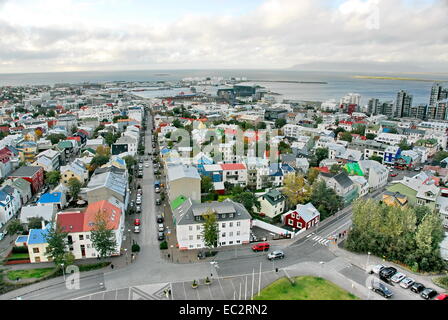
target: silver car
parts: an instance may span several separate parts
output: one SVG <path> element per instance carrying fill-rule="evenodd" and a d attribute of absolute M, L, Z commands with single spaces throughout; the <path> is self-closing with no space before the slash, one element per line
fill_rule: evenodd
<path fill-rule="evenodd" d="M 158 224 L 158 231 L 160 232 L 164 232 L 165 227 L 164 226 L 163 224 Z"/>
<path fill-rule="evenodd" d="M 267 258 L 270 260 L 281 259 L 283 259 L 285 257 L 284 252 L 280 250 L 275 250 L 277 251 L 274 251 L 268 254 Z"/>
<path fill-rule="evenodd" d="M 385 268 L 385 266 L 381 264 L 377 265 L 371 267 L 369 272 L 370 274 L 374 273 L 375 274 L 379 274 L 380 271 Z"/>
<path fill-rule="evenodd" d="M 401 287 L 407 289 L 415 283 L 414 279 L 407 277 L 401 281 L 400 284 Z"/>
<path fill-rule="evenodd" d="M 397 272 L 396 274 L 391 277 L 391 281 L 395 283 L 399 283 L 400 282 L 407 277 L 406 276 L 406 275 L 400 272 Z"/>

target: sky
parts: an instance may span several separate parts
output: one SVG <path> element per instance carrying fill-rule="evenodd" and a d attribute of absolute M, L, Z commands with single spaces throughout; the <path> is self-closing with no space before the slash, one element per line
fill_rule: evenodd
<path fill-rule="evenodd" d="M 380 65 L 392 70 L 428 72 L 448 72 L 448 0 L 80 0 L 0 0 L 0 73 L 160 69 L 275 69 L 328 67 L 333 68 L 376 68 Z"/>

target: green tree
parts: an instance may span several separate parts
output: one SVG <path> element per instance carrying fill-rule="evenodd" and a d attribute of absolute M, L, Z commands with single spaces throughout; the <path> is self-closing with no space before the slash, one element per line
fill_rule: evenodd
<path fill-rule="evenodd" d="M 262 130 L 266 129 L 266 123 L 264 122 L 259 122 L 256 127 L 257 130 Z"/>
<path fill-rule="evenodd" d="M 293 173 L 287 175 L 284 179 L 284 186 L 282 192 L 286 197 L 290 206 L 290 207 L 294 207 L 298 204 L 303 204 L 309 202 L 311 194 L 311 187 L 307 183 L 305 179 L 302 175 L 298 175 Z"/>
<path fill-rule="evenodd" d="M 70 196 L 74 199 L 72 200 L 77 200 L 80 190 L 81 192 L 82 183 L 76 178 L 71 178 L 68 182 L 68 187 Z"/>
<path fill-rule="evenodd" d="M 49 110 L 47 114 L 47 117 L 55 117 L 56 115 L 55 111 L 53 110 Z"/>
<path fill-rule="evenodd" d="M 45 173 L 45 182 L 50 185 L 53 186 L 54 186 L 58 185 L 61 177 L 60 171 L 51 171 Z"/>
<path fill-rule="evenodd" d="M 366 136 L 367 139 L 370 140 L 374 140 L 376 137 L 376 135 L 371 133 L 367 133 Z"/>
<path fill-rule="evenodd" d="M 233 196 L 233 201 L 240 203 L 245 207 L 248 212 L 252 215 L 254 214 L 254 208 L 258 209 L 257 210 L 257 211 L 261 210 L 261 205 L 259 201 L 253 192 L 243 192 Z"/>
<path fill-rule="evenodd" d="M 62 261 L 63 259 L 64 267 L 65 267 L 69 266 L 74 265 L 75 260 L 75 256 L 70 252 L 66 252 L 63 256 Z"/>
<path fill-rule="evenodd" d="M 58 144 L 61 140 L 65 140 L 66 138 L 66 136 L 62 134 L 51 134 L 47 136 L 47 140 L 51 140 L 50 141 L 53 145 Z"/>
<path fill-rule="evenodd" d="M 96 215 L 94 225 L 91 231 L 91 237 L 92 245 L 98 252 L 100 258 L 110 257 L 109 256 L 116 251 L 117 244 L 114 233 L 112 228 L 109 228 L 108 223 L 106 216 L 103 212 L 99 211 Z"/>
<path fill-rule="evenodd" d="M 320 173 L 320 171 L 316 168 L 310 168 L 308 171 L 307 176 L 307 180 L 310 185 L 314 184 L 315 180 L 316 180 Z"/>
<path fill-rule="evenodd" d="M 20 220 L 18 219 L 14 219 L 10 221 L 6 229 L 8 233 L 12 235 L 24 231 L 24 228 Z"/>
<path fill-rule="evenodd" d="M 434 156 L 433 161 L 439 163 L 444 159 L 448 157 L 448 152 L 446 151 L 441 151 L 437 152 Z"/>
<path fill-rule="evenodd" d="M 44 236 L 48 244 L 47 248 L 46 255 L 53 260 L 53 261 L 58 267 L 65 262 L 66 247 L 68 244 L 67 239 L 68 233 L 63 231 L 62 227 L 57 223 L 53 220 L 47 232 Z"/>
<path fill-rule="evenodd" d="M 310 159 L 310 166 L 313 167 L 319 167 L 321 161 L 328 158 L 329 154 L 329 149 L 327 148 L 317 148 L 314 153 L 314 154 Z"/>
<path fill-rule="evenodd" d="M 42 228 L 42 224 L 43 218 L 41 217 L 31 217 L 27 219 L 29 220 L 28 221 L 27 226 L 28 226 L 28 230 L 33 229 L 40 229 Z"/>
<path fill-rule="evenodd" d="M 371 160 L 373 160 L 378 162 L 383 163 L 383 158 L 379 156 L 372 156 L 368 159 Z"/>
<path fill-rule="evenodd" d="M 341 127 L 338 127 L 334 130 L 333 131 L 334 133 L 336 138 L 338 137 L 339 133 L 343 132 L 347 132 L 346 131 L 345 129 Z"/>
<path fill-rule="evenodd" d="M 134 167 L 137 163 L 136 159 L 132 156 L 129 155 L 123 158 L 125 160 L 127 169 L 129 174 L 131 174 L 133 170 Z"/>
<path fill-rule="evenodd" d="M 340 136 L 340 140 L 350 142 L 352 142 L 353 138 L 351 133 L 349 132 L 343 132 Z"/>
<path fill-rule="evenodd" d="M 97 167 L 100 167 L 108 163 L 110 159 L 110 156 L 102 155 L 95 155 L 97 156 L 93 157 L 90 163 L 90 165 Z"/>
<path fill-rule="evenodd" d="M 175 119 L 172 123 L 173 126 L 177 128 L 183 128 L 183 126 L 180 120 L 179 119 Z"/>
<path fill-rule="evenodd" d="M 406 139 L 402 139 L 400 143 L 398 145 L 402 151 L 411 150 L 412 148 L 412 146 L 407 143 Z"/>
<path fill-rule="evenodd" d="M 277 119 L 275 122 L 275 126 L 278 130 L 279 129 L 285 126 L 287 123 L 286 119 L 285 119 L 279 118 L 281 119 Z"/>
<path fill-rule="evenodd" d="M 365 125 L 356 125 L 355 129 L 351 131 L 353 132 L 352 133 L 358 134 L 363 136 L 365 135 L 366 127 Z"/>
<path fill-rule="evenodd" d="M 211 177 L 203 175 L 201 179 L 201 192 L 204 193 L 210 193 L 213 189 L 213 182 Z"/>
<path fill-rule="evenodd" d="M 211 252 L 211 249 L 216 247 L 218 245 L 219 233 L 219 226 L 217 221 L 216 214 L 214 213 L 210 210 L 209 210 L 201 217 L 203 217 L 202 232 L 201 234 L 204 242 L 204 244 Z"/>
<path fill-rule="evenodd" d="M 343 208 L 343 201 L 341 197 L 337 195 L 333 189 L 327 187 L 324 181 L 319 180 L 314 183 L 312 187 L 311 198 L 311 202 L 319 211 L 321 215 L 321 221 L 331 216 Z"/>

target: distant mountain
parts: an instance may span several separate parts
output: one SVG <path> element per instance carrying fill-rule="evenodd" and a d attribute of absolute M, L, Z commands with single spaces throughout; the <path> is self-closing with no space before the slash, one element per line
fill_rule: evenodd
<path fill-rule="evenodd" d="M 448 68 L 441 68 L 440 64 L 429 63 L 424 65 L 405 63 L 374 62 L 312 62 L 314 63 L 298 64 L 288 69 L 290 70 L 303 71 L 327 71 L 350 72 L 356 72 L 361 73 L 365 72 L 378 73 L 444 73 L 442 72 L 448 73 Z"/>

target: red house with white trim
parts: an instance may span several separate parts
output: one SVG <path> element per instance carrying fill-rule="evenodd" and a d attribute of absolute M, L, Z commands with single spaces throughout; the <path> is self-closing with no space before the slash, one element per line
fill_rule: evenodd
<path fill-rule="evenodd" d="M 282 220 L 285 226 L 288 226 L 296 229 L 297 230 L 308 229 L 317 224 L 320 220 L 320 212 L 316 209 L 312 203 L 309 203 L 305 205 L 297 205 L 296 209 L 288 212 L 282 215 Z"/>

